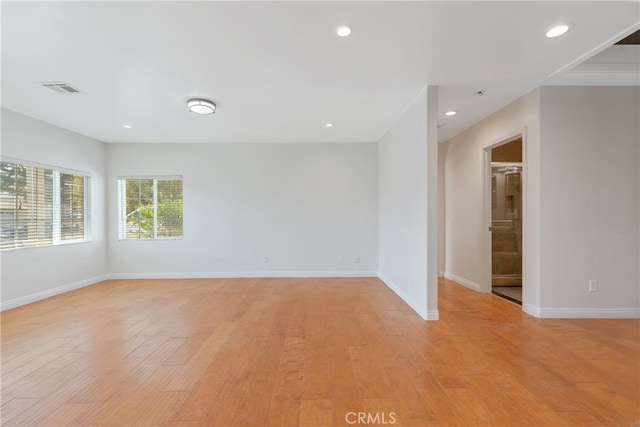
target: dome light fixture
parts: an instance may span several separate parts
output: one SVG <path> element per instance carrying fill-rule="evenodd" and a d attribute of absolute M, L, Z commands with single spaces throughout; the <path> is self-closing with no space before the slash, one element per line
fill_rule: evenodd
<path fill-rule="evenodd" d="M 450 110 L 446 112 L 443 114 L 446 116 L 453 116 L 457 114 L 457 112 L 453 110 Z"/>
<path fill-rule="evenodd" d="M 202 115 L 214 114 L 216 109 L 216 105 L 211 101 L 205 99 L 197 98 L 187 100 L 187 105 L 190 112 Z"/>
<path fill-rule="evenodd" d="M 571 24 L 559 24 L 549 29 L 545 34 L 547 38 L 555 38 L 560 36 L 566 33 L 571 28 Z"/>
<path fill-rule="evenodd" d="M 336 34 L 341 37 L 346 37 L 350 35 L 351 33 L 351 28 L 347 25 L 341 25 L 336 28 Z"/>
<path fill-rule="evenodd" d="M 325 122 L 325 127 L 333 127 L 333 123 L 329 122 L 327 122 L 326 124 Z"/>

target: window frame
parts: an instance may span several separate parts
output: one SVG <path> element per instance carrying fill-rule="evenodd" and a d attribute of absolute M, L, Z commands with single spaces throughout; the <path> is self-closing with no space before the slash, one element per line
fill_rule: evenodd
<path fill-rule="evenodd" d="M 116 178 L 117 206 L 117 232 L 119 241 L 143 241 L 184 240 L 184 180 L 183 175 L 144 175 L 142 176 L 119 176 Z M 126 180 L 153 180 L 153 236 L 148 238 L 132 237 L 127 237 L 126 222 L 127 213 L 126 204 Z M 182 188 L 182 196 L 181 201 L 182 209 L 181 213 L 182 221 L 181 234 L 178 236 L 158 236 L 158 211 L 157 207 L 158 203 L 158 194 L 157 189 L 158 185 L 158 181 L 170 181 L 177 180 L 181 182 Z"/>
<path fill-rule="evenodd" d="M 91 196 L 92 194 L 92 175 L 88 172 L 73 169 L 6 156 L 0 156 L 0 162 L 16 164 L 26 167 L 43 169 L 44 170 L 51 170 L 53 174 L 51 207 L 52 211 L 51 225 L 52 229 L 51 239 L 39 240 L 42 236 L 36 236 L 35 240 L 29 242 L 25 245 L 16 245 L 4 248 L 0 244 L 0 252 L 40 248 L 89 243 L 93 241 L 92 228 Z M 63 218 L 62 213 L 60 175 L 66 175 L 79 176 L 83 178 L 83 237 L 75 239 L 63 239 L 62 226 Z"/>

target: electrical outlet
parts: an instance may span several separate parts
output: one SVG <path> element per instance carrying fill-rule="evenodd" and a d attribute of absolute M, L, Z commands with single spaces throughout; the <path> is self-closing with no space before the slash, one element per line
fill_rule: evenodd
<path fill-rule="evenodd" d="M 360 257 L 358 256 L 357 255 L 354 259 L 354 263 L 360 263 Z"/>
<path fill-rule="evenodd" d="M 264 263 L 269 263 L 269 256 L 264 256 L 263 259 Z"/>
<path fill-rule="evenodd" d="M 593 279 L 591 280 L 589 280 L 589 291 L 592 292 L 596 292 L 598 291 L 597 280 Z"/>
<path fill-rule="evenodd" d="M 122 264 L 122 259 L 121 257 L 117 257 L 116 260 L 116 264 Z"/>
<path fill-rule="evenodd" d="M 340 255 L 338 257 L 338 263 L 342 263 L 340 264 L 344 263 L 344 256 Z"/>

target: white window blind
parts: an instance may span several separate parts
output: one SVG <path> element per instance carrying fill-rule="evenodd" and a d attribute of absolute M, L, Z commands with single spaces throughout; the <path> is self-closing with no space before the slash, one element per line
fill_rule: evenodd
<path fill-rule="evenodd" d="M 183 237 L 183 196 L 182 177 L 162 177 L 140 178 L 118 178 L 118 187 L 119 224 L 118 225 L 119 239 L 174 239 Z"/>
<path fill-rule="evenodd" d="M 85 241 L 89 239 L 89 199 L 90 177 L 83 174 L 60 170 L 54 167 L 33 165 L 18 161 L 1 160 L 0 165 L 0 250 L 61 244 L 71 242 Z"/>

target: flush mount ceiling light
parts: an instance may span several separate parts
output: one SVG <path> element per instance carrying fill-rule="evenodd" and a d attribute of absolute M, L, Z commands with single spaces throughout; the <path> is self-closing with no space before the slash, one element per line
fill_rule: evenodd
<path fill-rule="evenodd" d="M 208 100 L 204 99 L 188 99 L 187 104 L 189 111 L 197 114 L 204 115 L 211 114 L 215 113 L 216 105 L 212 102 Z"/>
<path fill-rule="evenodd" d="M 123 124 L 122 127 L 126 129 L 131 129 L 132 126 L 128 124 Z"/>
<path fill-rule="evenodd" d="M 336 28 L 336 34 L 341 37 L 346 37 L 350 35 L 351 33 L 351 28 L 347 25 L 342 25 Z"/>
<path fill-rule="evenodd" d="M 333 123 L 327 122 L 329 123 L 325 123 L 325 127 L 333 127 Z"/>
<path fill-rule="evenodd" d="M 559 24 L 549 29 L 545 34 L 547 38 L 553 38 L 558 37 L 568 32 L 572 25 L 568 24 Z"/>
<path fill-rule="evenodd" d="M 453 116 L 457 114 L 457 112 L 453 110 L 450 110 L 446 112 L 443 114 L 446 116 Z"/>

